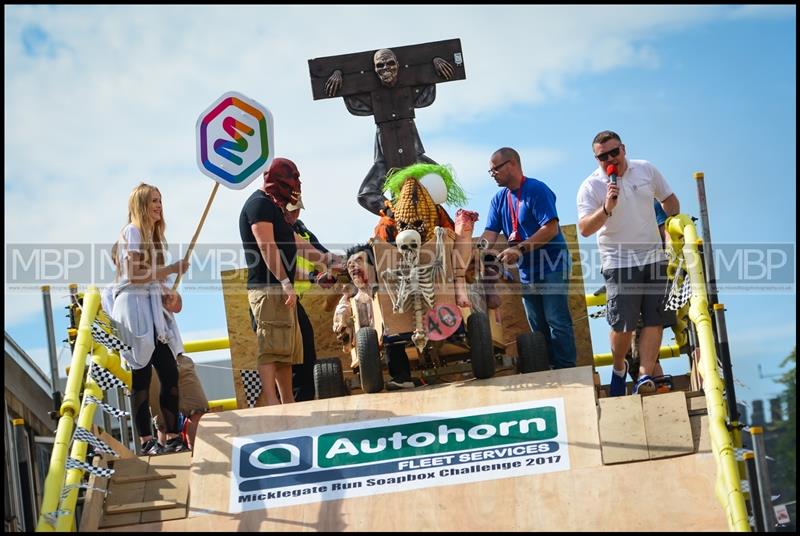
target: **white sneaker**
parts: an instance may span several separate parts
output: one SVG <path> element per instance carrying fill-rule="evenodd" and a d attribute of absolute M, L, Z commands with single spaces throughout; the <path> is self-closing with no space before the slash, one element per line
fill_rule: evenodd
<path fill-rule="evenodd" d="M 415 387 L 414 381 L 409 380 L 405 381 L 401 381 L 393 379 L 390 379 L 387 383 L 387 390 L 392 390 L 411 389 Z"/>

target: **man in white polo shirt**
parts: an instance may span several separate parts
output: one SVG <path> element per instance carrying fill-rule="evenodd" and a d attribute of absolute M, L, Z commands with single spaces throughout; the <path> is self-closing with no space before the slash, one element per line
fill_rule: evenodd
<path fill-rule="evenodd" d="M 602 261 L 602 272 L 606 282 L 607 298 L 607 319 L 611 327 L 610 339 L 613 357 L 613 370 L 609 396 L 621 396 L 626 394 L 625 383 L 627 372 L 626 354 L 631 346 L 631 342 L 640 314 L 643 322 L 640 340 L 640 364 L 639 377 L 633 388 L 634 394 L 656 391 L 652 376 L 655 367 L 664 327 L 675 323 L 674 313 L 664 311 L 666 284 L 666 260 L 653 207 L 653 198 L 657 199 L 668 215 L 676 215 L 680 210 L 679 201 L 660 172 L 647 160 L 627 160 L 625 147 L 617 133 L 610 131 L 603 131 L 595 136 L 592 145 L 598 168 L 582 182 L 577 195 L 578 227 L 582 236 L 587 237 L 596 233 Z"/>

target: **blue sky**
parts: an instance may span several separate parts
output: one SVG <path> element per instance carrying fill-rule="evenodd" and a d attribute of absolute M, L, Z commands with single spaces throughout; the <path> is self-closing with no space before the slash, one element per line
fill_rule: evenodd
<path fill-rule="evenodd" d="M 6 249 L 5 328 L 47 371 L 45 331 L 38 283 L 22 291 L 11 276 L 9 245 L 111 244 L 125 221 L 127 195 L 141 179 L 160 187 L 170 243 L 189 242 L 213 183 L 196 169 L 195 119 L 216 97 L 234 89 L 268 106 L 275 119 L 276 154 L 294 159 L 300 169 L 306 210 L 302 218 L 326 245 L 364 242 L 376 219 L 355 203 L 356 190 L 372 162 L 374 127 L 372 119 L 349 115 L 340 99 L 312 101 L 307 59 L 460 37 L 468 79 L 439 85 L 434 105 L 417 111 L 416 123 L 429 157 L 452 165 L 482 221 L 495 186 L 486 173 L 490 153 L 502 145 L 518 148 L 526 174 L 547 182 L 556 194 L 561 222 L 576 222 L 576 189 L 595 166 L 590 141 L 600 129 L 620 132 L 630 157 L 649 160 L 660 169 L 681 201 L 683 213 L 700 216 L 693 172 L 704 171 L 713 243 L 746 244 L 757 250 L 767 243 L 788 252 L 788 291 L 723 290 L 738 399 L 770 398 L 780 391 L 771 379 L 760 379 L 757 367 L 772 375 L 796 343 L 795 227 L 796 223 L 796 6 L 479 6 L 411 8 L 407 6 L 115 7 L 91 6 L 5 6 L 5 239 Z M 227 335 L 220 291 L 186 291 L 179 321 L 186 340 Z M 200 245 L 238 249 L 238 211 L 256 183 L 242 191 L 221 189 L 200 236 Z M 66 290 L 56 286 L 53 292 L 57 338 L 65 337 Z M 594 319 L 591 330 L 596 353 L 608 350 L 606 323 Z M 667 362 L 667 372 L 685 372 L 686 357 Z M 580 242 L 587 248 L 595 244 L 595 236 Z"/>

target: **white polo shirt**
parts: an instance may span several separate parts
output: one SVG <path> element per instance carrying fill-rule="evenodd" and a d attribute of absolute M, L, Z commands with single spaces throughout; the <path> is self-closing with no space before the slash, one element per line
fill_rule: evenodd
<path fill-rule="evenodd" d="M 603 269 L 643 266 L 657 261 L 666 260 L 656 219 L 653 203 L 653 198 L 662 201 L 674 193 L 662 175 L 650 162 L 643 160 L 626 160 L 628 165 L 624 176 L 619 176 L 617 182 L 619 193 L 618 203 L 605 223 L 597 233 L 597 241 L 601 255 Z M 579 219 L 589 215 L 602 207 L 607 193 L 607 186 L 610 180 L 603 168 L 599 167 L 584 180 L 579 189 L 577 196 L 577 210 Z"/>

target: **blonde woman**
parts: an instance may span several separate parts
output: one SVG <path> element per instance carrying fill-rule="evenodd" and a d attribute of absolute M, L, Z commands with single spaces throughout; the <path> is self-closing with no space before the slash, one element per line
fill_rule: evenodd
<path fill-rule="evenodd" d="M 168 275 L 185 273 L 190 265 L 182 260 L 164 266 L 164 254 L 166 247 L 164 218 L 161 194 L 156 187 L 141 182 L 130 194 L 128 205 L 128 222 L 112 252 L 119 270 L 119 281 L 115 284 L 112 317 L 117 323 L 122 338 L 132 349 L 121 353 L 132 367 L 133 412 L 144 455 L 181 451 L 186 448 L 178 433 L 178 374 L 176 356 L 183 352 L 182 341 L 172 313 L 164 307 L 161 290 Z M 153 367 L 156 369 L 161 385 L 159 398 L 166 427 L 166 444 L 162 447 L 153 435 L 148 396 Z"/>

